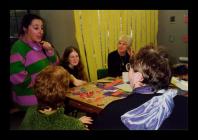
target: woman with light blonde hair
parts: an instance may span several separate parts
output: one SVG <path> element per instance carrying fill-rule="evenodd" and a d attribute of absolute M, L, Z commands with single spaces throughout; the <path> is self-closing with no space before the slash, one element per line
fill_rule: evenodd
<path fill-rule="evenodd" d="M 133 55 L 133 51 L 131 49 L 132 41 L 132 37 L 128 35 L 121 35 L 119 38 L 118 43 L 117 50 L 114 51 L 108 54 L 108 75 L 114 77 L 121 76 L 123 71 L 124 73 L 126 70 L 126 64 L 129 63 L 129 57 Z"/>

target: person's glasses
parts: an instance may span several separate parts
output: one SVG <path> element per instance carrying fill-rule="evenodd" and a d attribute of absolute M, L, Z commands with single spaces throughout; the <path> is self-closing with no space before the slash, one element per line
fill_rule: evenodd
<path fill-rule="evenodd" d="M 126 71 L 129 72 L 131 67 L 130 63 L 127 63 L 126 66 Z"/>

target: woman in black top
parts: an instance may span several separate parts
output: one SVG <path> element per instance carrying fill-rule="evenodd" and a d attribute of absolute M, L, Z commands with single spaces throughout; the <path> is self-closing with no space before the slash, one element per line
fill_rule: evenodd
<path fill-rule="evenodd" d="M 67 47 L 66 47 L 62 57 L 60 61 L 60 65 L 66 69 L 70 74 L 71 80 L 72 82 L 69 83 L 69 87 L 71 88 L 76 86 L 80 86 L 87 83 L 88 80 L 84 70 L 84 67 L 82 63 L 80 58 L 80 54 L 79 49 L 73 46 L 69 46 Z M 72 107 L 70 106 L 69 105 L 69 99 L 65 99 L 65 114 L 68 114 L 74 111 L 76 109 Z"/>
<path fill-rule="evenodd" d="M 131 47 L 132 42 L 132 38 L 131 37 L 126 35 L 122 35 L 122 37 L 121 35 L 118 42 L 118 46 L 117 50 L 113 51 L 114 52 L 109 53 L 108 58 L 108 72 L 109 76 L 115 77 L 120 76 L 122 75 L 123 74 L 121 73 L 126 71 L 125 65 L 130 62 L 129 61 L 130 55 L 134 55 L 133 54 L 130 47 Z"/>
<path fill-rule="evenodd" d="M 77 85 L 74 85 L 75 83 L 74 84 L 72 83 L 71 82 L 70 87 L 77 86 L 87 83 L 88 79 L 84 70 L 84 67 L 82 63 L 80 58 L 80 54 L 79 49 L 73 46 L 69 46 L 68 48 L 67 46 L 64 52 L 63 56 L 60 62 L 60 65 L 64 67 L 73 77 L 74 78 L 76 78 L 78 82 Z"/>

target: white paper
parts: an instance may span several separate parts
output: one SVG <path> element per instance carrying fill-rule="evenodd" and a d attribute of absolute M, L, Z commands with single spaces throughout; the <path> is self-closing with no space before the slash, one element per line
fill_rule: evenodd
<path fill-rule="evenodd" d="M 132 86 L 131 88 L 130 84 L 129 84 L 123 83 L 125 84 L 120 84 L 116 86 L 113 86 L 124 91 L 128 92 L 132 92 Z"/>

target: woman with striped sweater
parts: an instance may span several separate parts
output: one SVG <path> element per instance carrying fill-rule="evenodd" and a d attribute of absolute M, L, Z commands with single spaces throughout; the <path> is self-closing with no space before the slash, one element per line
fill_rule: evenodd
<path fill-rule="evenodd" d="M 58 61 L 57 57 L 54 52 L 54 49 L 51 44 L 45 41 L 42 41 L 44 32 L 43 27 L 43 19 L 40 17 L 36 15 L 30 14 L 28 14 L 23 17 L 19 33 L 19 39 L 13 44 L 11 48 L 10 63 L 10 81 L 12 85 L 12 98 L 14 102 L 15 103 L 20 107 L 24 109 L 29 106 L 35 105 L 37 104 L 37 100 L 32 90 L 34 89 L 32 87 L 34 83 L 34 80 L 37 74 L 48 65 L 57 65 L 55 64 L 59 62 Z"/>

